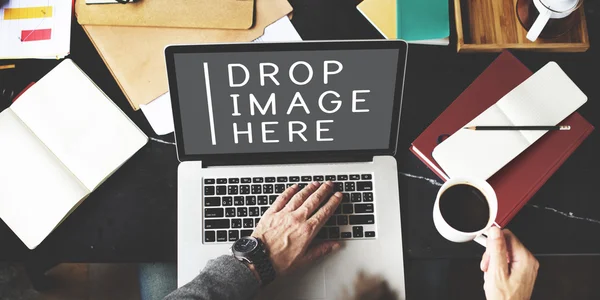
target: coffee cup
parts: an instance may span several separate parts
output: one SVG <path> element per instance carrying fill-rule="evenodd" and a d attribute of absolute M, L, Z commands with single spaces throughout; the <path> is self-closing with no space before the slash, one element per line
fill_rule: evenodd
<path fill-rule="evenodd" d="M 450 241 L 459 243 L 471 241 L 475 241 L 485 247 L 486 245 L 486 232 L 492 226 L 494 226 L 498 208 L 498 204 L 496 195 L 491 185 L 484 180 L 472 178 L 457 178 L 450 179 L 444 183 L 438 192 L 433 211 L 433 218 L 434 224 L 438 232 L 445 238 Z"/>
<path fill-rule="evenodd" d="M 539 14 L 529 29 L 526 38 L 531 41 L 536 41 L 550 20 L 561 19 L 568 17 L 571 13 L 579 8 L 582 4 L 582 0 L 528 0 L 532 1 L 535 8 L 539 13 Z"/>

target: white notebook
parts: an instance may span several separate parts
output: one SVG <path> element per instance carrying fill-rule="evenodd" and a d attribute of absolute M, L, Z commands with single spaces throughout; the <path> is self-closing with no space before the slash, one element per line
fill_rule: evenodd
<path fill-rule="evenodd" d="M 29 89 L 9 108 L 0 113 L 0 217 L 31 250 L 37 247 L 81 202 L 86 196 L 94 190 L 147 142 L 147 137 L 71 60 L 66 59 Z"/>
<path fill-rule="evenodd" d="M 511 126 L 552 126 L 557 125 L 587 101 L 587 97 L 564 72 L 556 63 L 550 62 L 529 78 L 503 97 L 495 104 L 464 126 L 506 125 Z M 548 131 L 477 131 L 462 129 L 448 138 L 435 148 L 432 156 L 450 178 L 467 176 L 487 179 L 498 171 L 543 136 Z"/>

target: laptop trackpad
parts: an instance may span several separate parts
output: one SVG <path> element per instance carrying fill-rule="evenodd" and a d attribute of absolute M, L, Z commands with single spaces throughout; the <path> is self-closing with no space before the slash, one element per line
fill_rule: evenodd
<path fill-rule="evenodd" d="M 324 268 L 319 265 L 314 265 L 308 270 L 300 270 L 290 276 L 291 281 L 286 290 L 293 291 L 287 295 L 294 295 L 295 299 L 321 299 L 325 298 L 325 287 Z"/>
<path fill-rule="evenodd" d="M 326 295 L 325 285 L 324 268 L 323 266 L 316 264 L 306 269 L 297 271 L 275 282 L 265 294 L 261 295 L 260 299 L 268 299 L 272 300 L 277 299 L 324 299 Z"/>

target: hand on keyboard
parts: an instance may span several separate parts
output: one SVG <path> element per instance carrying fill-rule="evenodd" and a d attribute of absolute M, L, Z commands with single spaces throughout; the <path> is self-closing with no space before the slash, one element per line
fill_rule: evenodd
<path fill-rule="evenodd" d="M 331 196 L 334 190 L 334 184 L 329 181 L 322 184 L 315 182 L 309 184 L 300 191 L 297 184 L 287 188 L 277 199 L 265 213 L 251 236 L 261 239 L 266 246 L 277 275 L 284 275 L 295 269 L 304 265 L 322 256 L 340 248 L 339 241 L 325 241 L 312 246 L 311 243 L 319 231 L 331 217 L 342 201 L 342 193 L 338 192 Z"/>

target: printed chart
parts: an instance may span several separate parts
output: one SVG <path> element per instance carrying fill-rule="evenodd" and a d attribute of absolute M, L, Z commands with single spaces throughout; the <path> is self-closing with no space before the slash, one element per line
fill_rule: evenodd
<path fill-rule="evenodd" d="M 0 59 L 15 58 L 52 58 L 57 59 L 62 58 L 69 54 L 72 4 L 71 0 L 10 0 L 7 5 L 0 9 Z"/>

